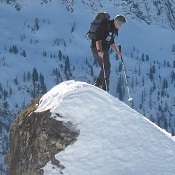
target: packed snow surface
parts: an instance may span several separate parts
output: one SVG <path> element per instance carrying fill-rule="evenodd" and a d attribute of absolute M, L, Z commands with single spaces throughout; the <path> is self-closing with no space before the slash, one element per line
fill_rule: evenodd
<path fill-rule="evenodd" d="M 62 173 L 66 175 L 146 175 L 175 175 L 175 143 L 170 135 L 142 116 L 125 104 L 104 91 L 98 88 L 83 82 L 72 81 L 66 81 L 58 85 L 53 88 L 41 98 L 40 103 L 36 112 L 40 112 L 50 109 L 52 116 L 57 120 L 62 120 L 65 122 L 71 121 L 80 132 L 76 142 L 66 147 L 64 151 L 59 152 L 56 157 L 65 168 L 62 170 L 48 162 L 44 168 L 44 175 L 57 175 Z M 57 112 L 63 117 L 55 117 Z"/>

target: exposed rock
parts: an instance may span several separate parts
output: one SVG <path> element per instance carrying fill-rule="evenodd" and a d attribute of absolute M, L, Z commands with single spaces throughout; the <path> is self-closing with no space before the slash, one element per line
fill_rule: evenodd
<path fill-rule="evenodd" d="M 79 133 L 79 131 L 75 129 L 69 129 L 68 124 L 61 121 L 58 121 L 50 117 L 51 115 L 50 111 L 46 111 L 41 113 L 35 113 L 39 99 L 34 99 L 28 106 L 17 118 L 11 126 L 9 139 L 10 141 L 10 146 L 5 162 L 9 168 L 9 175 L 43 175 L 43 171 L 41 168 L 45 166 L 48 161 L 52 161 L 52 163 L 56 165 L 62 169 L 65 167 L 60 164 L 59 160 L 55 160 L 55 154 L 59 152 L 69 145 L 75 141 Z"/>

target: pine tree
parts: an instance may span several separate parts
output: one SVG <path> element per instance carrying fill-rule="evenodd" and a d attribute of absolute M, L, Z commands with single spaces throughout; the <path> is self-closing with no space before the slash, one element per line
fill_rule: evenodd
<path fill-rule="evenodd" d="M 17 76 L 14 80 L 15 85 L 18 85 L 18 79 Z"/>
<path fill-rule="evenodd" d="M 171 73 L 170 78 L 171 76 L 171 82 L 172 84 L 175 79 L 175 73 L 172 69 Z"/>
<path fill-rule="evenodd" d="M 157 99 L 159 102 L 160 98 L 160 91 L 158 91 L 157 94 Z"/>
<path fill-rule="evenodd" d="M 142 77 L 142 86 L 144 86 L 145 82 L 144 77 Z"/>
<path fill-rule="evenodd" d="M 144 53 L 142 53 L 141 59 L 144 63 L 145 60 L 145 56 Z"/>
<path fill-rule="evenodd" d="M 172 48 L 172 52 L 175 53 L 175 44 L 173 44 Z"/>
<path fill-rule="evenodd" d="M 21 55 L 24 57 L 26 57 L 26 51 L 24 49 Z"/>
<path fill-rule="evenodd" d="M 0 91 L 1 93 L 3 89 L 2 88 L 2 84 L 0 82 Z"/>
<path fill-rule="evenodd" d="M 141 75 L 141 71 L 140 66 L 139 64 L 139 71 L 138 75 L 140 76 Z"/>
<path fill-rule="evenodd" d="M 39 19 L 37 18 L 35 18 L 35 23 L 34 30 L 37 30 L 38 32 L 39 28 Z"/>
<path fill-rule="evenodd" d="M 149 79 L 150 77 L 151 81 L 153 81 L 154 75 L 155 71 L 156 73 L 155 66 L 153 64 L 152 68 L 150 65 Z"/>
<path fill-rule="evenodd" d="M 28 70 L 27 76 L 27 80 L 30 81 L 31 79 L 31 74 Z"/>
<path fill-rule="evenodd" d="M 173 68 L 175 68 L 175 59 L 173 62 Z"/>
<path fill-rule="evenodd" d="M 44 81 L 44 77 L 40 72 L 40 84 L 41 90 L 41 94 L 43 94 L 47 92 L 46 85 Z"/>
<path fill-rule="evenodd" d="M 36 68 L 35 67 L 33 68 L 32 79 L 33 83 L 37 81 L 38 81 L 38 73 Z"/>
<path fill-rule="evenodd" d="M 62 53 L 59 49 L 58 56 L 58 57 L 61 62 L 62 57 Z"/>
<path fill-rule="evenodd" d="M 123 101 L 124 98 L 123 97 L 122 84 L 122 80 L 121 82 L 122 77 L 120 75 L 120 77 L 117 84 L 117 91 L 119 100 Z"/>
<path fill-rule="evenodd" d="M 17 54 L 18 53 L 18 49 L 16 45 L 13 45 L 12 49 L 13 53 Z"/>
<path fill-rule="evenodd" d="M 149 57 L 150 56 L 146 55 L 146 61 L 149 61 Z"/>
<path fill-rule="evenodd" d="M 163 82 L 162 87 L 163 90 L 167 88 L 168 88 L 168 81 L 164 78 Z"/>
<path fill-rule="evenodd" d="M 67 74 L 67 71 L 70 71 L 70 64 L 69 57 L 67 55 L 65 62 L 65 66 L 64 73 Z"/>
<path fill-rule="evenodd" d="M 23 78 L 23 82 L 26 82 L 26 75 L 24 71 Z"/>

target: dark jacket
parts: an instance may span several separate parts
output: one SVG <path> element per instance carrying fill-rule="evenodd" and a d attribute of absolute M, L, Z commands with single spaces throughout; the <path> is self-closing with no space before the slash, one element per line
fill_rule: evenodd
<path fill-rule="evenodd" d="M 96 48 L 96 41 L 98 41 L 102 40 L 102 50 L 104 51 L 108 51 L 110 47 L 110 45 L 114 43 L 114 40 L 115 36 L 118 36 L 118 31 L 119 30 L 115 29 L 114 22 L 114 20 L 110 20 L 109 23 L 101 23 L 99 27 L 98 28 L 96 38 L 92 40 L 91 47 Z"/>

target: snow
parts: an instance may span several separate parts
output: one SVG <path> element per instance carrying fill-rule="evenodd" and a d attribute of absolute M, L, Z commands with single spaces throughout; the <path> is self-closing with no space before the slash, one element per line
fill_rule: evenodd
<path fill-rule="evenodd" d="M 0 19 L 1 31 L 0 39 L 1 43 L 0 48 L 0 76 L 0 83 L 4 91 L 10 92 L 6 100 L 9 105 L 9 110 L 12 115 L 11 122 L 23 108 L 27 104 L 32 100 L 31 93 L 27 91 L 33 89 L 33 84 L 32 80 L 23 81 L 23 74 L 27 75 L 28 72 L 32 73 L 33 67 L 37 68 L 38 72 L 43 74 L 48 91 L 57 83 L 56 78 L 52 73 L 55 68 L 59 69 L 63 81 L 67 79 L 64 73 L 64 69 L 60 68 L 60 65 L 65 65 L 65 60 L 59 61 L 57 57 L 59 49 L 65 56 L 69 56 L 70 60 L 72 77 L 68 77 L 71 79 L 84 81 L 92 83 L 99 72 L 99 67 L 94 66 L 92 54 L 89 48 L 90 42 L 85 39 L 85 35 L 93 18 L 98 11 L 105 11 L 110 13 L 112 19 L 118 13 L 126 15 L 127 19 L 127 24 L 120 29 L 119 36 L 116 40 L 116 44 L 120 43 L 122 45 L 123 57 L 128 78 L 131 95 L 134 99 L 133 108 L 164 128 L 171 133 L 175 132 L 174 124 L 175 120 L 174 104 L 175 100 L 174 91 L 174 81 L 171 80 L 171 73 L 174 69 L 173 65 L 175 54 L 172 50 L 172 46 L 175 42 L 174 41 L 175 30 L 169 28 L 166 12 L 168 14 L 166 8 L 162 7 L 162 15 L 157 17 L 157 10 L 151 1 L 146 3 L 150 5 L 149 13 L 146 12 L 145 3 L 140 3 L 136 0 L 135 3 L 139 5 L 141 11 L 145 16 L 150 15 L 150 20 L 154 22 L 149 25 L 143 21 L 136 18 L 133 7 L 129 3 L 129 1 L 118 1 L 112 0 L 108 1 L 104 0 L 82 1 L 77 0 L 73 1 L 62 1 L 54 0 L 41 6 L 40 1 L 32 0 L 17 0 L 15 1 L 23 4 L 20 11 L 16 11 L 15 7 L 1 2 L 0 11 Z M 109 89 L 109 93 L 115 97 L 119 97 L 117 90 L 117 86 L 120 79 L 123 79 L 123 73 L 118 71 L 119 64 L 121 63 L 120 59 L 116 61 L 114 53 L 110 55 L 111 63 L 111 71 Z M 158 97 L 158 93 L 162 92 L 162 84 L 164 77 L 168 82 L 168 87 L 165 91 L 165 96 Z M 153 82 L 149 79 L 150 66 L 155 65 L 156 71 Z M 123 101 L 128 104 L 126 87 L 124 83 L 123 90 Z M 39 31 L 31 31 L 35 23 L 35 19 L 39 19 Z M 19 54 L 10 53 L 9 50 L 15 44 L 19 50 Z M 149 61 L 143 62 L 141 58 L 142 53 L 149 56 Z M 67 44 L 61 43 L 58 45 L 54 43 L 55 39 L 62 39 Z M 8 123 L 9 117 L 0 116 L 2 122 Z M 74 9 L 73 13 L 68 12 L 66 8 L 66 4 Z M 80 121 L 75 118 L 67 115 L 67 120 Z M 164 66 L 164 60 L 170 62 L 170 67 Z M 28 55 L 24 58 L 21 54 L 24 49 Z M 88 64 L 93 68 L 94 76 L 90 75 L 91 70 Z M 0 104 L 2 110 L 4 102 L 2 97 Z M 42 56 L 43 51 L 47 52 L 47 57 Z M 71 32 L 73 24 L 75 24 L 75 31 Z M 19 84 L 17 85 L 13 82 L 16 78 Z M 0 158 L 0 164 L 4 162 L 2 156 Z M 60 101 L 55 96 L 55 99 L 59 105 Z M 151 91 L 154 87 L 154 83 L 156 88 L 152 93 Z M 139 67 L 141 71 L 140 76 L 138 73 Z M 161 112 L 160 108 L 164 111 L 167 109 L 167 112 Z M 56 58 L 50 57 L 52 55 L 56 55 Z M 67 94 L 67 92 L 62 91 L 63 94 Z M 81 128 L 81 124 L 76 125 Z M 11 88 L 13 93 L 10 95 Z M 89 61 L 86 65 L 86 59 Z M 163 0 L 160 5 L 164 4 Z M 8 132 L 3 129 L 4 133 Z"/>
<path fill-rule="evenodd" d="M 70 80 L 72 81 L 66 81 L 54 87 L 40 99 L 40 103 L 36 112 L 41 112 L 50 109 L 53 118 L 57 120 L 62 120 L 66 122 L 71 121 L 80 132 L 76 142 L 70 145 L 56 155 L 56 157 L 65 168 L 61 172 L 66 175 L 87 175 L 91 174 L 96 175 L 149 175 L 174 175 L 175 169 L 173 162 L 175 162 L 175 143 L 171 135 L 163 130 L 135 111 L 125 104 L 104 91 L 92 85 L 86 83 Z M 49 162 L 43 167 L 44 175 L 56 175 L 61 174 L 60 169 Z M 63 118 L 56 117 L 56 113 L 60 114 Z"/>

